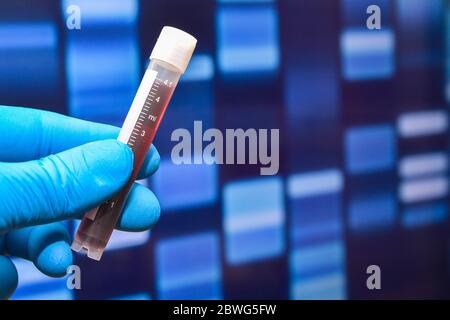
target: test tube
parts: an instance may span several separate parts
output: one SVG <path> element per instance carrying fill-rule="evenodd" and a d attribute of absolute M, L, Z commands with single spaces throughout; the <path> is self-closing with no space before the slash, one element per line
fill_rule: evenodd
<path fill-rule="evenodd" d="M 86 213 L 77 230 L 71 247 L 75 252 L 86 251 L 88 257 L 99 261 L 116 225 L 130 190 L 137 177 L 150 146 L 154 138 L 167 106 L 171 98 L 180 77 L 185 71 L 194 51 L 197 40 L 189 34 L 176 28 L 165 26 L 162 30 L 150 56 L 150 63 L 144 75 L 117 139 L 130 147 L 134 154 L 134 163 L 132 173 L 125 187 L 111 199 Z"/>

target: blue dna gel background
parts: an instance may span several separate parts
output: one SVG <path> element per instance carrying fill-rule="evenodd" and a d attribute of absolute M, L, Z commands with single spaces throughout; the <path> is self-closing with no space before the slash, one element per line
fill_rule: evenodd
<path fill-rule="evenodd" d="M 444 0 L 179 0 L 34 0 L 0 1 L 0 103 L 45 109 L 84 119 L 121 126 L 147 64 L 150 52 L 164 24 L 184 29 L 198 38 L 198 46 L 189 68 L 179 84 L 154 143 L 162 156 L 160 170 L 145 183 L 157 194 L 162 206 L 162 219 L 152 231 L 133 234 L 116 231 L 100 264 L 77 254 L 75 261 L 82 269 L 82 290 L 68 290 L 65 279 L 52 279 L 38 273 L 32 264 L 16 258 L 20 279 L 14 299 L 348 299 L 377 298 L 450 298 L 450 232 L 448 200 L 450 71 L 449 2 Z M 280 172 L 274 176 L 261 176 L 257 165 L 174 165 L 171 160 L 171 132 L 178 127 L 193 131 L 193 120 L 201 120 L 204 128 L 280 129 Z M 381 8 L 382 30 L 368 30 L 366 8 L 374 3 Z M 382 290 L 367 290 L 367 267 L 374 264 L 381 267 Z M 66 27 L 67 7 L 73 4 L 81 7 L 81 30 L 70 30 Z M 66 223 L 72 233 L 76 228 L 76 221 Z"/>

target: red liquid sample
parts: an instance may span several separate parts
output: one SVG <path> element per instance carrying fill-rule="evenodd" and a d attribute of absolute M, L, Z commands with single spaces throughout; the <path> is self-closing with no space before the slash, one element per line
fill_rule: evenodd
<path fill-rule="evenodd" d="M 80 244 L 89 243 L 88 254 L 91 250 L 94 254 L 99 251 L 99 259 L 117 223 L 129 193 L 138 175 L 164 114 L 175 88 L 177 82 L 172 79 L 177 79 L 171 71 L 167 70 L 160 70 L 153 84 L 137 121 L 127 143 L 134 153 L 134 164 L 132 173 L 126 185 L 118 194 L 95 209 L 86 214 L 78 228 L 74 241 Z"/>

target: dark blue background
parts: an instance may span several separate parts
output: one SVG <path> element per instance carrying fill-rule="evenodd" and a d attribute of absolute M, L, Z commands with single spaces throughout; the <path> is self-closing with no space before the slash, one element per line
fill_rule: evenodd
<path fill-rule="evenodd" d="M 448 1 L 435 0 L 252 0 L 151 0 L 92 0 L 38 1 L 0 2 L 0 104 L 33 107 L 120 126 L 135 94 L 157 36 L 164 24 L 184 29 L 198 38 L 198 46 L 189 68 L 177 89 L 155 142 L 162 156 L 161 168 L 147 183 L 161 200 L 162 221 L 149 233 L 133 234 L 117 233 L 100 264 L 77 255 L 76 259 L 82 270 L 82 290 L 68 291 L 64 279 L 54 280 L 38 274 L 31 264 L 15 259 L 21 278 L 15 298 L 213 299 L 217 298 L 334 299 L 359 298 L 450 298 L 448 198 L 448 45 Z M 259 176 L 259 165 L 173 165 L 170 159 L 172 130 L 182 127 L 193 131 L 193 120 L 203 120 L 203 128 L 280 128 L 280 170 L 278 176 Z M 382 30 L 366 29 L 366 8 L 373 3 L 381 6 Z M 382 271 L 382 290 L 368 290 L 366 268 L 375 263 Z M 67 7 L 74 3 L 81 7 L 81 30 L 66 29 Z M 67 227 L 74 231 L 76 223 L 70 222 Z"/>

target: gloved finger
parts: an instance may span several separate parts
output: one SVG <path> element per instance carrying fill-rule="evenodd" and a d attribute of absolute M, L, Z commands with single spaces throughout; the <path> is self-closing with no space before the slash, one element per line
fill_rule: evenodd
<path fill-rule="evenodd" d="M 124 209 L 118 222 L 117 229 L 124 231 L 131 231 L 135 232 L 147 230 L 153 226 L 158 221 L 160 214 L 160 206 L 158 200 L 152 191 L 142 185 L 135 183 L 127 199 Z"/>
<path fill-rule="evenodd" d="M 86 121 L 65 116 L 55 113 L 41 110 L 16 107 L 0 106 L 0 161 L 11 162 L 16 162 L 34 160 L 56 153 L 90 142 L 108 139 L 116 139 L 120 129 L 113 126 Z M 147 177 L 154 173 L 158 167 L 160 158 L 156 149 L 153 145 L 148 153 L 139 175 L 139 180 Z"/>
<path fill-rule="evenodd" d="M 39 160 L 17 163 L 0 163 L 0 193 L 2 197 L 0 204 L 0 233 L 16 228 L 40 224 L 44 224 L 78 216 L 78 215 L 110 198 L 125 185 L 131 173 L 133 162 L 133 153 L 129 147 L 115 140 L 104 140 L 86 144 Z"/>
<path fill-rule="evenodd" d="M 14 265 L 11 260 L 7 257 L 0 255 L 0 299 L 6 299 L 10 297 L 15 290 L 17 286 L 18 282 L 18 276 L 17 271 Z"/>
<path fill-rule="evenodd" d="M 73 260 L 72 252 L 70 248 L 69 241 L 70 241 L 68 231 L 62 223 L 51 223 L 49 224 L 24 228 L 9 232 L 6 236 L 6 251 L 8 254 L 32 261 L 40 272 L 52 277 L 61 277 L 65 275 L 68 267 L 72 264 Z"/>

